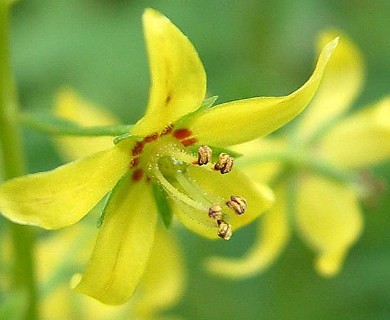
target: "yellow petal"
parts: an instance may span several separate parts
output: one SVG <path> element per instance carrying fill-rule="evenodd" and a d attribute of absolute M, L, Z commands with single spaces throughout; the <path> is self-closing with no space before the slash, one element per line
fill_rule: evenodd
<path fill-rule="evenodd" d="M 349 108 L 361 89 L 363 83 L 364 73 L 363 60 L 360 52 L 353 42 L 345 35 L 338 31 L 333 30 L 321 34 L 318 43 L 320 48 L 326 43 L 338 35 L 340 36 L 340 41 L 331 58 L 325 71 L 321 84 L 315 97 L 306 112 L 302 120 L 301 133 L 304 137 L 308 137 L 316 131 L 322 124 L 326 124 Z"/>
<path fill-rule="evenodd" d="M 126 176 L 114 190 L 106 209 L 103 223 L 99 232 L 95 247 L 84 274 L 81 280 L 74 289 L 86 294 L 104 303 L 117 305 L 125 302 L 132 296 L 147 265 L 154 238 L 157 218 L 156 210 L 150 187 L 146 182 L 142 181 L 134 183 L 130 176 Z"/>
<path fill-rule="evenodd" d="M 363 225 L 362 219 L 355 192 L 349 187 L 330 180 L 314 176 L 304 176 L 300 182 L 297 198 L 296 217 L 296 225 L 301 235 L 304 239 L 318 254 L 317 267 L 318 272 L 325 276 L 331 276 L 335 274 L 339 271 L 345 255 L 348 250 L 356 241 L 361 233 Z"/>
<path fill-rule="evenodd" d="M 304 110 L 314 95 L 321 81 L 322 76 L 333 51 L 337 45 L 338 39 L 336 38 L 325 46 L 320 55 L 315 69 L 308 81 L 296 91 L 287 96 L 281 97 L 267 97 L 257 98 L 235 101 L 219 105 L 212 108 L 207 112 L 197 117 L 189 124 L 189 128 L 193 136 L 198 140 L 199 144 L 205 144 L 219 146 L 228 146 L 246 142 L 267 134 L 277 129 L 290 121 Z"/>
<path fill-rule="evenodd" d="M 370 107 L 358 112 L 342 121 L 333 128 L 323 138 L 321 142 L 321 148 L 323 155 L 336 164 L 351 168 L 355 168 L 363 166 L 367 166 L 390 158 L 390 97 L 387 97 L 376 104 Z"/>
<path fill-rule="evenodd" d="M 165 126 L 173 122 L 182 116 L 198 108 L 205 97 L 206 87 L 206 76 L 203 66 L 195 49 L 186 36 L 167 18 L 156 11 L 148 8 L 144 13 L 143 18 L 144 30 L 149 58 L 151 78 L 151 87 L 149 95 L 149 101 L 145 117 L 139 121 L 133 131 L 133 134 L 141 136 L 160 131 Z"/>
<path fill-rule="evenodd" d="M 69 89 L 64 89 L 59 92 L 56 98 L 55 113 L 57 117 L 77 123 L 78 125 L 87 127 L 92 126 L 101 126 L 118 124 L 119 122 L 114 116 L 107 111 L 98 108 L 86 101 L 80 98 L 76 93 Z M 107 149 L 113 145 L 112 137 L 58 137 L 56 140 L 57 146 L 60 150 L 61 154 L 69 161 L 88 156 L 93 153 Z"/>
<path fill-rule="evenodd" d="M 171 233 L 162 228 L 157 228 L 156 236 L 146 271 L 141 280 L 138 288 L 139 292 L 139 296 L 134 302 L 135 310 L 135 314 L 134 318 L 139 319 L 151 319 L 163 310 L 172 306 L 177 302 L 181 295 L 183 290 L 185 277 L 183 262 L 183 258 L 176 242 Z"/>
<path fill-rule="evenodd" d="M 287 150 L 286 140 L 274 137 L 270 138 L 267 137 L 258 139 L 235 146 L 231 149 L 239 153 L 243 154 L 243 157 L 238 158 L 236 162 L 239 167 L 255 181 L 264 183 L 268 183 L 277 176 L 282 168 L 280 161 L 275 161 L 275 156 Z"/>
<path fill-rule="evenodd" d="M 199 167 L 193 166 L 189 168 L 190 173 L 205 194 L 211 195 L 215 197 L 216 202 L 223 204 L 230 199 L 231 195 L 244 197 L 247 201 L 248 207 L 245 213 L 241 215 L 237 215 L 224 205 L 223 211 L 229 214 L 230 218 L 227 222 L 231 224 L 233 232 L 243 226 L 250 223 L 273 204 L 274 196 L 271 190 L 266 186 L 253 183 L 248 177 L 237 169 L 233 169 L 230 173 L 223 175 L 217 172 Z M 187 228 L 208 238 L 217 239 L 217 231 L 215 223 L 209 217 L 207 212 L 203 212 L 192 209 L 177 201 L 176 203 L 180 209 L 175 212 L 178 218 Z"/>
<path fill-rule="evenodd" d="M 0 211 L 7 218 L 17 223 L 35 225 L 47 229 L 56 229 L 68 226 L 80 220 L 100 201 L 107 192 L 111 190 L 118 180 L 127 171 L 130 160 L 129 151 L 131 142 L 127 141 L 108 150 L 97 153 L 88 157 L 62 166 L 51 171 L 28 175 L 9 180 L 0 186 Z"/>
<path fill-rule="evenodd" d="M 278 187 L 275 191 L 276 201 L 274 205 L 258 222 L 258 229 L 255 242 L 250 250 L 241 258 L 233 259 L 233 258 L 211 257 L 206 263 L 206 267 L 211 273 L 230 278 L 243 278 L 252 276 L 257 273 L 265 271 L 276 259 L 284 248 L 289 238 L 290 233 L 286 214 L 285 195 L 283 188 Z"/>

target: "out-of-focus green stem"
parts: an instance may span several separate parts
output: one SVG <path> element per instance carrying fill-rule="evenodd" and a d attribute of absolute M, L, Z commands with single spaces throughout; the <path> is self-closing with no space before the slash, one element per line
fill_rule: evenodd
<path fill-rule="evenodd" d="M 264 153 L 259 152 L 259 154 L 240 158 L 237 159 L 236 163 L 238 167 L 246 167 L 267 162 L 275 161 L 293 168 L 307 170 L 314 172 L 321 175 L 341 182 L 352 183 L 357 179 L 356 175 L 354 173 L 342 168 L 337 167 L 327 162 L 320 159 L 314 158 L 308 153 L 305 153 L 302 149 L 302 152 L 291 151 L 287 151 Z"/>
<path fill-rule="evenodd" d="M 21 175 L 25 173 L 25 166 L 20 127 L 18 123 L 18 107 L 16 90 L 10 66 L 9 37 L 9 12 L 10 6 L 9 1 L 0 1 L 0 143 L 3 167 L 3 179 L 9 179 Z M 34 239 L 33 230 L 28 227 L 9 223 L 9 229 L 12 237 L 14 265 L 13 266 L 13 284 L 15 289 L 24 293 L 28 300 L 28 304 L 24 318 L 38 320 L 37 295 L 33 255 Z"/>

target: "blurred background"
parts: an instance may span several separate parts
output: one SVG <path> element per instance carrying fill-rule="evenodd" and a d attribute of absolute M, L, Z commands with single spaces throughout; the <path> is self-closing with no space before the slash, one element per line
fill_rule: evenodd
<path fill-rule="evenodd" d="M 355 105 L 356 109 L 390 94 L 390 44 L 388 32 L 390 28 L 390 2 L 361 0 L 306 0 L 302 1 L 264 0 L 221 1 L 217 0 L 179 1 L 87 0 L 25 0 L 16 4 L 13 9 L 12 32 L 12 56 L 22 109 L 30 111 L 52 109 L 55 93 L 64 86 L 74 88 L 82 97 L 111 110 L 125 123 L 133 123 L 143 115 L 149 87 L 149 75 L 141 22 L 142 11 L 147 7 L 155 8 L 170 18 L 190 39 L 197 49 L 207 71 L 209 95 L 219 95 L 219 102 L 255 96 L 284 95 L 298 88 L 311 73 L 315 57 L 315 42 L 317 33 L 332 26 L 341 29 L 353 39 L 360 48 L 365 59 L 367 76 L 364 90 Z M 208 256 L 217 254 L 231 256 L 243 254 L 253 240 L 255 228 L 250 226 L 239 232 L 229 242 L 217 241 L 211 243 L 185 230 L 180 230 L 178 235 L 188 266 L 188 285 L 183 298 L 172 312 L 186 319 L 355 319 L 390 319 L 390 194 L 387 189 L 376 204 L 365 205 L 365 231 L 359 242 L 352 248 L 341 274 L 332 279 L 324 279 L 317 275 L 312 266 L 314 254 L 295 236 L 281 257 L 267 272 L 247 280 L 233 281 L 214 278 L 203 271 L 202 262 Z M 26 144 L 30 173 L 54 168 L 62 163 L 52 141 L 41 134 L 26 130 Z M 374 167 L 375 173 L 390 181 L 390 164 Z"/>

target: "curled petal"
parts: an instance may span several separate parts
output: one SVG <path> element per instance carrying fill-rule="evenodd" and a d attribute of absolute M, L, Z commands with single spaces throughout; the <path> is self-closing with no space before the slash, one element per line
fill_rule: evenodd
<path fill-rule="evenodd" d="M 230 102 L 213 107 L 208 111 L 195 118 L 189 125 L 189 129 L 200 144 L 204 144 L 220 146 L 229 146 L 249 141 L 272 132 L 290 121 L 303 111 L 315 94 L 320 83 L 328 62 L 338 42 L 338 37 L 324 47 L 319 57 L 315 70 L 309 79 L 304 85 L 294 92 L 287 96 L 281 97 L 270 97 L 254 98 Z"/>
<path fill-rule="evenodd" d="M 106 208 L 104 220 L 98 235 L 95 247 L 84 274 L 81 280 L 74 288 L 78 291 L 84 293 L 99 300 L 104 303 L 116 305 L 124 303 L 132 296 L 147 265 L 154 239 L 157 217 L 156 210 L 149 185 L 144 181 L 133 182 L 130 176 L 126 176 L 114 190 Z"/>
<path fill-rule="evenodd" d="M 205 194 L 207 194 L 222 205 L 224 211 L 230 213 L 230 209 L 223 205 L 232 195 L 245 197 L 248 205 L 244 215 L 232 214 L 228 222 L 231 226 L 233 231 L 245 225 L 250 223 L 272 205 L 274 200 L 274 196 L 271 190 L 264 185 L 256 184 L 251 181 L 245 174 L 236 169 L 224 176 L 219 173 L 202 167 L 191 167 L 189 170 L 191 175 Z M 175 202 L 180 210 L 176 210 L 176 214 L 178 218 L 187 228 L 208 238 L 217 239 L 216 225 L 214 221 L 208 216 L 208 212 L 203 212 L 189 207 L 179 201 Z"/>
<path fill-rule="evenodd" d="M 167 18 L 155 10 L 146 9 L 143 16 L 144 30 L 149 58 L 151 78 L 151 87 L 149 95 L 149 101 L 145 117 L 138 122 L 132 133 L 136 135 L 147 135 L 154 131 L 158 132 L 165 126 L 175 121 L 184 115 L 197 109 L 201 104 L 205 96 L 206 88 L 206 76 L 203 66 L 195 49 L 186 36 Z"/>
<path fill-rule="evenodd" d="M 176 242 L 171 233 L 162 228 L 158 228 L 148 265 L 138 287 L 140 293 L 135 302 L 135 314 L 137 319 L 150 319 L 159 314 L 162 310 L 174 305 L 180 297 L 184 288 L 185 275 L 182 255 Z"/>
<path fill-rule="evenodd" d="M 118 124 L 119 122 L 113 115 L 106 111 L 98 108 L 86 101 L 80 98 L 76 93 L 69 89 L 62 89 L 57 95 L 55 109 L 55 114 L 60 118 L 74 122 L 81 126 L 89 127 L 90 126 L 102 126 Z M 71 137 L 56 137 L 57 146 L 65 157 L 69 161 L 85 157 L 93 153 L 107 149 L 113 145 L 112 137 Z"/>
<path fill-rule="evenodd" d="M 323 138 L 321 142 L 321 148 L 323 155 L 336 164 L 350 168 L 356 168 L 371 165 L 381 161 L 390 159 L 390 97 L 387 97 L 371 107 L 362 110 L 342 121 L 330 130 Z"/>
<path fill-rule="evenodd" d="M 349 248 L 356 242 L 362 231 L 363 223 L 355 192 L 349 187 L 330 180 L 314 176 L 303 176 L 299 187 L 297 200 L 296 223 L 298 230 L 305 241 L 316 251 L 318 256 L 316 265 L 318 272 L 325 276 L 333 276 L 339 271 L 345 255 Z"/>
<path fill-rule="evenodd" d="M 206 263 L 206 268 L 212 273 L 222 276 L 235 279 L 240 278 L 250 277 L 257 273 L 263 272 L 273 263 L 285 246 L 289 238 L 290 233 L 286 213 L 285 197 L 284 190 L 280 187 L 275 191 L 276 201 L 269 211 L 265 213 L 263 217 L 258 222 L 258 228 L 256 240 L 251 249 L 241 258 L 233 259 L 233 258 L 211 257 Z"/>
<path fill-rule="evenodd" d="M 321 125 L 326 124 L 349 108 L 361 89 L 363 83 L 364 73 L 363 59 L 360 52 L 353 42 L 345 35 L 338 31 L 332 30 L 321 34 L 318 41 L 320 49 L 326 43 L 338 35 L 340 36 L 340 41 L 329 62 L 317 93 L 302 119 L 301 133 L 304 137 L 308 137 L 321 127 Z"/>
<path fill-rule="evenodd" d="M 7 218 L 17 223 L 33 225 L 48 229 L 56 229 L 68 226 L 80 220 L 108 193 L 128 169 L 131 157 L 128 151 L 132 142 L 128 140 L 106 151 L 102 151 L 91 156 L 59 167 L 51 171 L 27 175 L 9 180 L 0 186 L 0 211 Z"/>

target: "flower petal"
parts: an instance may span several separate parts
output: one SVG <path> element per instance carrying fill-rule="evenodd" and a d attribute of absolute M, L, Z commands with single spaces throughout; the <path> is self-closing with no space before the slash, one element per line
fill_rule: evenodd
<path fill-rule="evenodd" d="M 51 171 L 27 175 L 9 180 L 0 186 L 0 210 L 5 217 L 17 223 L 35 225 L 47 229 L 56 229 L 68 226 L 80 220 L 92 209 L 126 172 L 130 159 L 129 147 L 132 142 L 128 140 L 108 150 L 97 153 L 88 157 L 62 166 Z"/>
<path fill-rule="evenodd" d="M 390 158 L 390 96 L 370 107 L 358 112 L 342 121 L 330 130 L 323 138 L 321 142 L 321 148 L 324 156 L 336 164 L 350 168 L 354 168 L 371 165 L 378 162 L 386 160 Z"/>
<path fill-rule="evenodd" d="M 322 82 L 316 95 L 306 112 L 302 120 L 301 133 L 304 137 L 308 137 L 319 129 L 322 124 L 326 124 L 349 108 L 359 92 L 363 83 L 364 73 L 363 60 L 360 52 L 353 42 L 345 35 L 338 31 L 333 30 L 323 33 L 319 38 L 319 48 L 338 35 L 340 36 L 340 42 L 333 54 L 325 71 Z"/>
<path fill-rule="evenodd" d="M 165 126 L 172 123 L 184 115 L 197 109 L 201 104 L 205 96 L 206 90 L 206 76 L 203 66 L 195 49 L 191 43 L 170 20 L 155 10 L 146 9 L 143 16 L 144 30 L 149 57 L 151 77 L 151 86 L 146 114 L 136 125 L 132 132 L 133 134 L 142 136 L 159 131 Z"/>
<path fill-rule="evenodd" d="M 150 187 L 145 181 L 139 181 L 134 183 L 129 175 L 124 178 L 114 190 L 106 209 L 103 223 L 99 232 L 95 247 L 84 274 L 81 280 L 74 289 L 108 304 L 122 304 L 132 296 L 147 265 L 154 239 L 157 218 L 157 214 Z"/>
<path fill-rule="evenodd" d="M 198 143 L 219 146 L 229 146 L 249 141 L 272 132 L 290 121 L 302 111 L 312 99 L 321 81 L 322 76 L 333 51 L 337 45 L 338 39 L 336 38 L 325 46 L 320 55 L 315 69 L 308 81 L 299 89 L 287 96 L 281 97 L 271 97 L 255 98 L 230 102 L 213 107 L 206 112 L 197 117 L 189 124 L 188 128 L 192 133 L 193 137 L 197 139 Z"/>
<path fill-rule="evenodd" d="M 162 228 L 157 228 L 156 237 L 145 273 L 141 279 L 138 289 L 140 294 L 135 302 L 135 319 L 152 319 L 164 309 L 168 308 L 176 303 L 182 294 L 185 278 L 183 262 L 183 258 L 176 242 L 171 233 Z"/>
<path fill-rule="evenodd" d="M 272 205 L 274 198 L 272 191 L 264 185 L 256 184 L 251 181 L 248 177 L 237 169 L 224 175 L 202 167 L 193 166 L 189 168 L 190 174 L 201 188 L 204 193 L 214 197 L 217 202 L 222 204 L 229 200 L 231 195 L 242 196 L 247 200 L 248 206 L 245 214 L 239 216 L 232 213 L 228 222 L 230 223 L 233 231 L 251 222 Z M 215 223 L 209 218 L 208 213 L 192 209 L 178 201 L 175 202 L 180 209 L 175 212 L 179 220 L 189 229 L 206 237 L 218 239 Z M 225 212 L 231 213 L 230 208 L 224 207 Z"/>
<path fill-rule="evenodd" d="M 333 276 L 339 271 L 345 255 L 352 244 L 356 242 L 362 231 L 363 223 L 355 192 L 349 187 L 330 180 L 314 176 L 303 176 L 299 187 L 297 200 L 296 223 L 298 230 L 306 242 L 316 250 L 318 254 L 317 263 L 317 271 L 324 276 Z"/>
<path fill-rule="evenodd" d="M 258 228 L 256 240 L 251 249 L 241 258 L 234 259 L 230 258 L 212 257 L 206 263 L 206 267 L 211 273 L 230 278 L 243 278 L 252 276 L 257 273 L 265 271 L 275 260 L 284 248 L 289 238 L 290 233 L 286 213 L 285 195 L 282 187 L 275 189 L 276 201 L 274 205 L 258 222 Z"/>
<path fill-rule="evenodd" d="M 98 108 L 86 101 L 80 98 L 76 93 L 69 89 L 62 89 L 57 95 L 55 109 L 55 114 L 60 118 L 71 121 L 85 127 L 94 126 L 114 125 L 120 122 L 109 112 Z M 76 159 L 85 157 L 93 153 L 107 149 L 113 145 L 112 137 L 59 137 L 55 139 L 58 147 L 67 160 L 71 161 Z"/>

